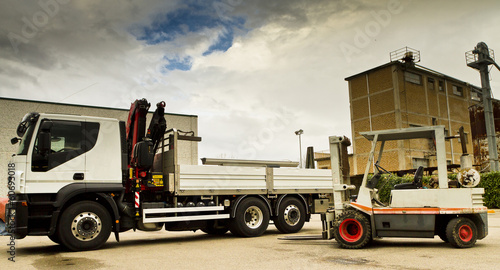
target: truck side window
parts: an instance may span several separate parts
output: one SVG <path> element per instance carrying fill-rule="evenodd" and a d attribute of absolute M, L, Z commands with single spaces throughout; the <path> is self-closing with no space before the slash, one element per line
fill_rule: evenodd
<path fill-rule="evenodd" d="M 38 139 L 36 139 L 32 157 L 32 171 L 48 171 L 70 160 L 83 154 L 91 149 L 95 145 L 97 138 L 99 127 L 99 123 L 91 123 L 75 121 L 69 121 L 53 120 L 43 119 L 42 121 L 51 121 L 53 125 L 50 130 L 50 150 L 46 153 L 42 153 L 38 147 Z"/>

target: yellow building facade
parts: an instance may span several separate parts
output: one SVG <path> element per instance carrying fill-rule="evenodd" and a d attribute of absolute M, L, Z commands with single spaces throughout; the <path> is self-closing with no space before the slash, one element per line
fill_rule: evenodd
<path fill-rule="evenodd" d="M 387 64 L 356 74 L 345 79 L 348 83 L 350 107 L 353 155 L 351 161 L 351 175 L 363 174 L 371 147 L 371 143 L 362 136 L 359 132 L 367 131 L 413 127 L 420 126 L 443 125 L 446 129 L 447 136 L 457 135 L 459 128 L 463 125 L 467 138 L 468 152 L 472 154 L 471 131 L 468 108 L 480 102 L 480 96 L 477 87 L 457 79 L 412 63 L 403 63 L 396 60 Z M 430 167 L 436 166 L 434 144 L 432 140 L 387 142 L 381 165 L 388 170 L 392 171 L 409 170 L 419 166 Z M 449 139 L 447 143 L 447 160 L 449 164 L 459 164 L 462 153 L 461 145 L 459 139 Z"/>

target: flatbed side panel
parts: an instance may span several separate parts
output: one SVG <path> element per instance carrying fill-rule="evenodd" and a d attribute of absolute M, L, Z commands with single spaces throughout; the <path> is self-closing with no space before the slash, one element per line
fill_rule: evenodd
<path fill-rule="evenodd" d="M 278 194 L 282 190 L 304 190 L 320 192 L 319 191 L 333 192 L 333 187 L 332 174 L 331 170 L 309 169 L 287 168 L 276 168 L 273 175 L 274 181 L 274 188 Z"/>
<path fill-rule="evenodd" d="M 226 166 L 209 166 L 187 165 L 179 165 L 179 190 L 182 196 L 182 192 L 192 193 L 198 191 L 205 194 L 209 193 L 214 195 L 219 194 L 228 194 L 227 192 L 232 190 L 241 192 L 242 191 L 249 191 L 246 193 L 253 193 L 255 194 L 267 192 L 266 185 L 266 168 L 262 168 Z"/>

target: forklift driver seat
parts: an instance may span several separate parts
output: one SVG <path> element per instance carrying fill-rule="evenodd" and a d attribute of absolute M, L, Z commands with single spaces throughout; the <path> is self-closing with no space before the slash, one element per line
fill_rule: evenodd
<path fill-rule="evenodd" d="M 395 184 L 394 189 L 417 189 L 422 187 L 423 170 L 423 166 L 421 166 L 415 171 L 414 181 L 410 183 Z"/>

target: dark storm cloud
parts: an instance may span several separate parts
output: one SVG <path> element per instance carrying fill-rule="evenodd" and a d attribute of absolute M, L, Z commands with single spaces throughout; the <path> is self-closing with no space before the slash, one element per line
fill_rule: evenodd
<path fill-rule="evenodd" d="M 388 52 L 406 46 L 422 50 L 424 65 L 460 78 L 463 70 L 470 71 L 475 79 L 478 75 L 463 64 L 463 52 L 472 49 L 477 42 L 484 41 L 494 49 L 500 46 L 494 30 L 500 22 L 496 13 L 500 1 L 485 1 L 480 4 L 468 1 L 405 1 L 403 10 L 381 20 L 380 14 L 387 13 L 389 4 L 398 0 L 365 1 L 357 0 L 227 0 L 207 1 L 181 0 L 117 1 L 79 0 L 68 1 L 46 0 L 4 0 L 0 10 L 0 96 L 125 108 L 135 99 L 144 97 L 153 102 L 164 100 L 169 104 L 168 111 L 200 115 L 199 128 L 207 142 L 200 145 L 200 153 L 232 153 L 241 139 L 269 127 L 269 120 L 285 118 L 288 126 L 273 134 L 277 141 L 261 152 L 272 158 L 291 158 L 296 140 L 293 130 L 305 129 L 304 143 L 313 138 L 325 138 L 329 135 L 350 135 L 348 87 L 343 78 L 389 61 Z M 348 61 L 339 47 L 346 43 L 353 49 Z M 293 113 L 279 118 L 279 108 Z"/>
<path fill-rule="evenodd" d="M 233 14 L 237 16 L 241 16 L 248 18 L 247 23 L 247 27 L 254 28 L 270 23 L 274 23 L 289 29 L 300 28 L 309 26 L 313 23 L 321 22 L 334 15 L 348 10 L 359 9 L 363 9 L 367 6 L 360 4 L 365 1 L 353 0 L 354 1 L 339 0 L 319 0 L 315 1 L 299 0 L 285 0 L 277 1 L 258 0 L 254 1 L 227 1 L 224 9 L 221 8 L 221 14 Z"/>

